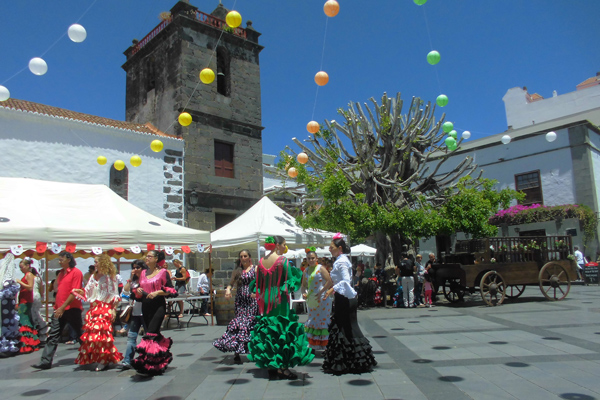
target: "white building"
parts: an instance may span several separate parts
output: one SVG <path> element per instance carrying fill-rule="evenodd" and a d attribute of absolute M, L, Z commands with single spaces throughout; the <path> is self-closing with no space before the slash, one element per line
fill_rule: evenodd
<path fill-rule="evenodd" d="M 507 131 L 480 139 L 463 141 L 459 148 L 443 165 L 438 173 L 442 174 L 450 170 L 466 157 L 472 157 L 483 171 L 483 177 L 497 180 L 500 189 L 509 188 L 525 192 L 527 197 L 523 204 L 539 203 L 548 206 L 568 204 L 581 204 L 589 206 L 597 214 L 600 210 L 600 122 L 600 78 L 596 76 L 580 84 L 576 92 L 545 99 L 538 95 L 531 96 L 524 90 L 517 88 L 510 89 L 504 97 L 509 127 Z M 578 235 L 573 238 L 574 245 L 583 246 L 583 236 L 578 225 L 549 223 L 543 229 L 546 235 Z M 499 234 L 507 236 L 518 236 L 528 229 L 539 231 L 539 226 L 506 227 L 504 233 L 501 229 Z M 433 238 L 420 243 L 420 251 L 437 251 L 444 240 Z M 599 247 L 597 242 L 588 244 L 586 254 L 593 256 Z M 548 132 L 556 132 L 556 140 L 549 142 L 546 138 Z M 508 144 L 503 144 L 501 140 L 507 134 L 511 140 Z"/>
<path fill-rule="evenodd" d="M 183 225 L 184 218 L 183 197 L 183 156 L 184 142 L 181 138 L 161 132 L 150 124 L 140 124 L 114 120 L 21 100 L 10 99 L 0 103 L 0 175 L 7 177 L 19 177 L 75 183 L 105 184 L 136 206 L 161 218 Z M 152 152 L 149 144 L 156 139 L 161 140 L 165 147 L 159 152 Z M 132 166 L 129 159 L 138 154 L 143 161 L 139 167 Z M 118 160 L 124 161 L 126 166 L 122 171 L 117 171 L 112 164 Z M 102 155 L 109 161 L 104 165 L 99 165 L 96 159 Z M 22 196 L 35 196 L 37 188 L 33 187 Z"/>

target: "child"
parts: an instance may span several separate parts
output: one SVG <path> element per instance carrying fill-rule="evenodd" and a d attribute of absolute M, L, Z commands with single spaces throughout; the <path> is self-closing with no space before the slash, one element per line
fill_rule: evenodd
<path fill-rule="evenodd" d="M 425 304 L 429 306 L 430 307 L 432 307 L 432 297 L 433 287 L 431 277 L 427 271 L 425 271 L 424 276 L 423 290 L 425 295 Z"/>

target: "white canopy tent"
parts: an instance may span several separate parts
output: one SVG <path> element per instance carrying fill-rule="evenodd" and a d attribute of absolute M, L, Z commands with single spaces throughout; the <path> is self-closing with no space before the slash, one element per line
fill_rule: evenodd
<path fill-rule="evenodd" d="M 304 229 L 298 225 L 295 219 L 265 196 L 243 214 L 230 223 L 211 234 L 211 241 L 213 248 L 219 248 L 254 243 L 259 249 L 262 242 L 269 236 L 283 236 L 289 248 L 304 248 L 308 246 L 324 245 L 330 242 L 335 233 L 312 229 Z"/>
<path fill-rule="evenodd" d="M 374 257 L 376 253 L 376 249 L 369 246 L 362 244 L 360 244 L 355 246 L 351 247 L 351 256 L 365 256 Z"/>
<path fill-rule="evenodd" d="M 92 247 L 100 247 L 105 251 L 118 247 L 128 250 L 133 246 L 139 246 L 143 251 L 148 243 L 163 247 L 170 246 L 177 250 L 185 244 L 195 249 L 197 244 L 210 244 L 210 232 L 186 228 L 157 217 L 133 205 L 122 198 L 105 185 L 93 185 L 55 182 L 21 178 L 0 178 L 0 252 L 5 252 L 15 245 L 22 245 L 24 250 L 36 249 L 36 242 L 56 243 L 65 246 L 66 242 L 76 243 L 76 250 L 91 251 Z"/>

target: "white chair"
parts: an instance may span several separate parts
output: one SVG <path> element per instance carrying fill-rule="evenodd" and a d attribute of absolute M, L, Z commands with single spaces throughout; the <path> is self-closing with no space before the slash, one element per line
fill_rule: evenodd
<path fill-rule="evenodd" d="M 291 292 L 288 292 L 288 297 L 290 308 L 290 310 L 292 310 L 294 306 L 295 303 L 301 303 L 303 304 L 304 312 L 308 312 L 306 301 L 302 296 L 300 289 L 295 292 L 294 293 L 294 297 L 296 297 L 296 299 L 293 298 Z"/>

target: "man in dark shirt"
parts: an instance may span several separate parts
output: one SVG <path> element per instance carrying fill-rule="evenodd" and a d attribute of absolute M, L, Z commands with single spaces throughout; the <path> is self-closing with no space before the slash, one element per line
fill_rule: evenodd
<path fill-rule="evenodd" d="M 53 358 L 63 330 L 66 324 L 69 323 L 76 333 L 77 339 L 81 336 L 82 320 L 82 302 L 72 294 L 72 289 L 81 289 L 83 276 L 82 272 L 75 267 L 76 263 L 71 253 L 63 251 L 59 255 L 59 262 L 62 269 L 56 278 L 55 285 L 57 288 L 55 302 L 53 306 L 54 310 L 50 323 L 50 328 L 46 345 L 39 363 L 32 365 L 33 368 L 42 369 L 51 369 Z"/>
<path fill-rule="evenodd" d="M 410 259 L 409 259 L 407 254 L 403 254 L 399 269 L 400 274 L 402 278 L 402 287 L 403 293 L 404 307 L 407 308 L 415 307 L 414 302 L 414 277 L 416 270 L 414 262 Z"/>

